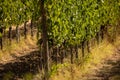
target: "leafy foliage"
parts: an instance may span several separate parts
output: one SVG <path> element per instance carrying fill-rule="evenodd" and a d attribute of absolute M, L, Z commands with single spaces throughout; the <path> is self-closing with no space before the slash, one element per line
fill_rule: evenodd
<path fill-rule="evenodd" d="M 34 6 L 33 0 L 1 0 L 0 3 L 1 1 L 0 6 L 0 21 L 1 25 L 3 25 L 7 27 L 9 27 L 11 25 L 19 25 L 24 22 L 30 20 L 33 14 Z"/>
<path fill-rule="evenodd" d="M 47 13 L 47 19 L 48 33 L 49 39 L 53 39 L 54 43 L 54 45 L 59 46 L 65 42 L 66 42 L 66 45 L 75 45 L 81 42 L 86 40 L 90 40 L 92 37 L 96 36 L 96 33 L 100 31 L 100 29 L 101 25 L 105 25 L 109 24 L 112 25 L 116 25 L 117 23 L 118 18 L 120 15 L 120 1 L 118 0 L 66 0 L 68 1 L 63 0 L 57 1 L 59 0 L 45 0 L 45 6 Z M 0 0 L 0 26 L 3 26 L 8 27 L 11 25 L 18 25 L 22 23 L 31 19 L 35 21 L 40 19 L 41 14 L 40 11 L 40 0 Z M 38 27 L 39 31 L 41 31 L 41 27 L 39 25 Z"/>
<path fill-rule="evenodd" d="M 76 0 L 66 0 L 68 1 L 62 0 L 59 1 L 55 0 L 47 0 L 46 3 L 46 7 L 48 19 L 47 21 L 48 23 L 48 34 L 50 39 L 51 37 L 54 41 L 54 44 L 57 46 L 61 45 L 65 40 L 66 42 L 66 44 L 69 45 L 74 45 L 78 44 L 83 41 L 88 40 L 89 40 L 93 37 L 97 35 L 95 34 L 100 31 L 100 27 L 103 25 L 108 25 L 106 24 L 115 25 L 117 24 L 118 17 L 120 16 L 120 12 L 119 9 L 120 9 L 119 5 L 120 1 L 118 0 Z"/>

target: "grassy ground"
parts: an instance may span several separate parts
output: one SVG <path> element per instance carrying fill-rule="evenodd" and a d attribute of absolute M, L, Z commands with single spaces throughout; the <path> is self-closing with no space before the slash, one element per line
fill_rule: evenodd
<path fill-rule="evenodd" d="M 63 66 L 58 68 L 56 71 L 56 73 L 52 74 L 50 80 L 83 80 L 83 79 L 82 77 L 87 74 L 89 73 L 93 73 L 91 72 L 92 70 L 93 69 L 102 67 L 99 65 L 101 65 L 101 61 L 102 62 L 106 59 L 111 57 L 113 53 L 114 54 L 115 52 L 117 47 L 120 46 L 120 37 L 119 37 L 115 40 L 117 41 L 113 44 L 109 43 L 108 40 L 104 40 L 103 42 L 98 45 L 94 46 L 91 51 L 90 55 L 87 56 L 79 65 L 75 64 L 72 65 L 68 63 L 65 64 L 68 66 Z"/>
<path fill-rule="evenodd" d="M 95 69 L 97 69 L 101 67 L 102 67 L 101 62 L 105 61 L 106 59 L 111 57 L 115 52 L 116 50 L 120 45 L 120 37 L 119 37 L 114 44 L 109 43 L 108 40 L 104 40 L 103 42 L 98 45 L 96 45 L 92 47 L 91 48 L 91 53 L 81 61 L 81 57 L 80 56 L 78 60 L 75 60 L 75 64 L 70 64 L 69 60 L 67 59 L 64 60 L 67 61 L 63 64 L 58 64 L 57 66 L 55 65 L 52 66 L 52 71 L 50 73 L 50 80 L 86 80 L 88 79 L 83 79 L 84 76 L 91 76 L 88 74 L 90 74 L 94 73 Z M 14 45 L 8 46 L 1 51 L 0 52 L 1 58 L 0 62 L 5 64 L 7 63 L 11 63 L 12 66 L 15 64 L 8 61 L 14 60 L 14 56 L 22 56 L 27 54 L 28 55 L 27 53 L 32 52 L 30 51 L 36 49 L 36 43 L 37 39 L 32 40 L 29 35 L 28 37 L 25 41 L 23 37 L 20 42 L 21 43 L 16 43 L 16 41 L 13 41 L 12 44 Z M 41 77 L 42 77 L 44 73 L 43 71 L 41 75 L 41 71 L 40 69 L 39 73 L 35 74 L 35 75 L 31 73 L 27 72 L 29 73 L 24 73 L 23 75 L 23 79 L 21 80 L 42 80 Z M 14 75 L 12 74 L 14 73 L 9 72 L 4 75 L 4 78 L 8 78 Z M 116 79 L 120 77 L 118 75 L 114 75 L 116 76 L 110 77 L 110 80 L 116 80 L 113 78 L 117 78 L 115 79 L 118 80 Z M 79 54 L 81 54 L 81 50 L 79 50 Z M 27 57 L 26 60 L 27 61 L 29 62 L 30 59 L 27 60 Z M 26 65 L 27 66 L 29 66 L 28 62 Z M 33 59 L 33 56 L 31 56 L 31 59 Z M 22 58 L 20 59 L 24 61 L 24 59 Z M 39 61 L 35 61 L 37 63 L 39 63 Z M 19 65 L 21 61 L 20 62 L 18 61 Z M 21 69 L 23 70 L 22 66 Z M 30 64 L 32 64 L 31 61 Z M 30 58 L 29 56 L 28 58 Z M 34 62 L 34 60 L 32 61 Z M 35 57 L 36 59 L 36 56 Z"/>
<path fill-rule="evenodd" d="M 120 45 L 120 37 L 118 37 L 115 42 L 114 44 L 109 43 L 107 39 L 103 40 L 103 42 L 98 45 L 93 45 L 95 46 L 91 47 L 91 53 L 86 53 L 90 55 L 87 56 L 82 60 L 80 56 L 78 60 L 75 60 L 75 64 L 70 64 L 70 60 L 66 59 L 64 64 L 53 65 L 52 67 L 52 71 L 50 73 L 50 80 L 83 80 L 83 76 L 87 75 L 88 73 L 92 73 L 92 70 L 101 67 L 101 62 L 102 62 L 108 58 L 109 58 L 114 54 L 116 50 Z M 0 51 L 0 63 L 4 64 L 9 63 L 9 62 L 9 61 L 14 60 L 14 57 L 19 57 L 24 55 L 28 55 L 30 52 L 35 51 L 36 48 L 37 50 L 37 44 L 36 46 L 37 39 L 35 38 L 31 39 L 31 38 L 29 35 L 28 37 L 25 41 L 23 37 L 22 37 L 20 42 L 18 43 L 17 44 L 15 40 L 12 41 L 11 45 L 7 45 L 9 44 L 8 42 L 5 46 L 4 44 L 4 49 Z M 23 80 L 41 80 L 41 78 L 43 75 L 42 76 L 41 71 L 40 69 L 40 74 L 34 74 L 27 72 L 29 73 L 24 73 L 23 78 Z M 37 62 L 37 60 L 35 55 L 35 62 L 33 56 L 29 55 L 27 58 L 25 57 L 30 64 L 30 66 L 32 62 L 34 62 L 39 63 L 39 61 Z M 13 73 L 10 72 L 6 73 L 8 77 L 12 75 L 12 74 Z M 21 64 L 21 70 L 22 68 L 23 70 L 24 66 L 22 67 L 23 63 L 22 65 L 18 60 L 18 64 Z M 111 79 L 116 78 L 118 78 L 117 74 L 116 76 L 111 77 Z M 12 68 L 14 64 L 17 64 L 15 63 L 11 62 Z M 79 50 L 79 54 L 81 54 L 81 50 Z M 23 58 L 19 58 L 24 61 L 24 57 Z M 29 65 L 27 62 L 26 66 L 28 66 Z M 31 62 L 29 58 L 33 59 L 31 60 Z M 36 68 L 35 66 L 35 69 L 33 68 L 34 71 Z M 5 66 L 9 66 L 9 64 L 8 65 Z M 6 74 L 5 77 L 6 79 Z M 87 52 L 86 50 L 85 52 Z M 44 72 L 43 73 L 44 75 Z"/>
<path fill-rule="evenodd" d="M 22 56 L 26 54 L 32 50 L 37 48 L 36 41 L 37 43 L 37 39 L 35 35 L 32 39 L 30 35 L 29 36 L 28 34 L 27 39 L 24 39 L 23 35 L 20 39 L 20 42 L 18 43 L 17 44 L 16 40 L 12 40 L 11 45 L 10 44 L 9 40 L 4 41 L 7 42 L 3 45 L 4 46 L 2 51 L 1 49 L 0 51 L 0 63 L 6 63 L 7 61 L 7 64 L 10 60 L 14 59 L 13 56 L 17 56 L 18 57 L 22 55 Z"/>

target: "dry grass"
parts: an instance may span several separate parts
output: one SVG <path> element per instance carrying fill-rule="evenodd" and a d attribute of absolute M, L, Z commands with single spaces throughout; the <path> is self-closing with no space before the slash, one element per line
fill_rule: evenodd
<path fill-rule="evenodd" d="M 109 80 L 120 80 L 120 75 L 116 75 L 111 77 L 110 76 Z"/>
<path fill-rule="evenodd" d="M 22 36 L 19 43 L 16 42 L 16 40 L 12 40 L 11 45 L 9 45 L 9 41 L 5 41 L 7 42 L 4 46 L 3 50 L 0 50 L 0 63 L 5 62 L 6 62 L 13 59 L 14 58 L 10 55 L 21 56 L 19 55 L 23 55 L 28 52 L 25 51 L 28 51 L 33 48 L 36 48 L 37 47 L 36 42 L 37 42 L 37 38 L 33 38 L 32 40 L 30 35 L 28 35 L 26 40 L 25 38 L 24 40 L 24 36 L 23 38 Z"/>
<path fill-rule="evenodd" d="M 72 65 L 68 63 L 67 62 L 68 66 L 60 68 L 57 70 L 56 74 L 55 74 L 52 76 L 51 76 L 50 80 L 82 80 L 82 76 L 85 74 L 90 73 L 90 69 L 94 69 L 101 66 L 96 66 L 102 63 L 101 62 L 103 61 L 103 58 L 105 61 L 105 58 L 109 57 L 115 52 L 116 46 L 119 46 L 120 44 L 120 37 L 119 37 L 115 40 L 117 41 L 113 44 L 110 43 L 106 40 L 105 40 L 101 43 L 100 44 L 93 47 L 91 51 L 91 54 L 86 57 L 79 66 L 75 64 Z"/>

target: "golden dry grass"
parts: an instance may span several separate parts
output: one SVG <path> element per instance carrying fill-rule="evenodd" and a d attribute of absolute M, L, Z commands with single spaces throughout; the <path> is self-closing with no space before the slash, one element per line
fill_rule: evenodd
<path fill-rule="evenodd" d="M 22 55 L 24 55 L 26 51 L 28 51 L 33 48 L 37 48 L 36 41 L 37 43 L 37 38 L 33 38 L 32 40 L 30 34 L 29 36 L 28 34 L 27 39 L 23 39 L 25 38 L 23 37 L 20 38 L 20 42 L 18 43 L 17 44 L 16 40 L 12 40 L 11 45 L 9 45 L 9 40 L 7 44 L 5 44 L 3 50 L 0 50 L 0 62 L 6 62 L 12 59 L 11 53 L 13 55 L 19 56 Z"/>
<path fill-rule="evenodd" d="M 93 47 L 91 51 L 91 54 L 87 56 L 84 60 L 84 62 L 83 60 L 80 66 L 79 64 L 79 66 L 75 64 L 72 65 L 68 63 L 67 62 L 68 66 L 60 68 L 57 70 L 56 74 L 52 75 L 50 79 L 51 80 L 83 80 L 81 79 L 84 74 L 90 73 L 90 69 L 98 68 L 97 67 L 97 66 L 99 63 L 100 65 L 103 60 L 104 59 L 111 56 L 115 51 L 116 50 L 116 46 L 119 46 L 120 44 L 120 38 L 119 36 L 116 40 L 116 43 L 115 41 L 114 45 L 110 43 L 106 40 L 105 40 L 101 43 L 100 44 Z"/>

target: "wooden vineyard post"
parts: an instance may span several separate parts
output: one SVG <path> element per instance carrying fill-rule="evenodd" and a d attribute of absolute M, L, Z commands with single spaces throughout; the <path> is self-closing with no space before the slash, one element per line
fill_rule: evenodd
<path fill-rule="evenodd" d="M 76 59 L 78 59 L 78 43 L 75 47 Z"/>
<path fill-rule="evenodd" d="M 1 51 L 3 48 L 3 38 L 2 40 L 3 32 L 3 27 L 1 27 L 0 30 L 0 41 Z"/>
<path fill-rule="evenodd" d="M 31 27 L 31 37 L 33 37 L 33 20 L 31 20 L 30 29 Z"/>
<path fill-rule="evenodd" d="M 89 54 L 90 52 L 90 43 L 88 39 L 87 44 L 87 50 Z"/>
<path fill-rule="evenodd" d="M 10 43 L 11 46 L 11 40 L 12 34 L 11 36 L 12 32 L 12 27 L 10 25 L 9 29 L 8 36 Z"/>
<path fill-rule="evenodd" d="M 18 25 L 16 27 L 16 38 L 17 44 L 20 40 L 20 35 Z"/>
<path fill-rule="evenodd" d="M 26 28 L 27 24 L 27 21 L 25 21 L 24 24 L 24 37 L 26 40 L 27 36 L 27 26 Z"/>
<path fill-rule="evenodd" d="M 43 46 L 43 57 L 44 67 L 45 75 L 44 79 L 47 80 L 48 80 L 49 74 L 48 75 L 49 69 L 49 57 L 48 44 L 48 40 L 47 31 L 46 18 L 46 12 L 44 6 L 44 0 L 40 0 L 40 6 L 41 14 L 41 18 L 42 32 Z"/>
<path fill-rule="evenodd" d="M 71 57 L 71 64 L 73 64 L 73 49 L 74 48 L 70 47 L 70 51 Z"/>
<path fill-rule="evenodd" d="M 84 49 L 85 45 L 84 47 L 85 43 L 85 41 L 83 41 L 81 45 L 82 53 L 82 57 L 86 56 L 85 55 Z"/>

